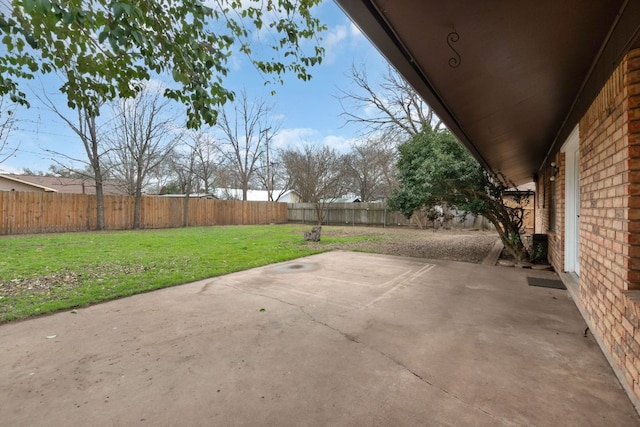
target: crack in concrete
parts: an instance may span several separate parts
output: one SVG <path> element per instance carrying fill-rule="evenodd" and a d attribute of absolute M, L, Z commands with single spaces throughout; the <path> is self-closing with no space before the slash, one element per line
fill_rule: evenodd
<path fill-rule="evenodd" d="M 466 406 L 481 412 L 493 419 L 505 425 L 515 426 L 516 424 L 510 422 L 500 417 L 494 415 L 482 408 L 473 405 L 445 389 L 431 382 L 398 360 L 386 353 L 378 349 L 372 347 L 360 341 L 352 335 L 344 332 L 337 328 L 317 319 L 310 313 L 305 310 L 303 306 L 296 306 L 313 322 L 322 325 L 338 333 L 348 340 L 357 344 L 362 345 L 369 350 L 376 352 L 396 365 L 402 368 L 417 378 L 424 383 L 436 389 L 445 395 L 458 401 Z M 294 304 L 287 303 L 287 304 L 294 305 Z"/>
<path fill-rule="evenodd" d="M 252 292 L 246 289 L 242 289 L 235 286 L 231 284 L 228 283 L 223 285 L 230 287 L 243 293 L 262 297 L 276 301 L 280 302 L 280 303 L 301 309 L 302 309 L 302 306 L 287 301 L 270 295 L 267 295 L 255 292 Z"/>
<path fill-rule="evenodd" d="M 517 425 L 505 419 L 495 415 L 482 408 L 471 404 L 445 389 L 431 382 L 398 360 L 386 353 L 378 349 L 372 347 L 360 341 L 354 336 L 344 332 L 337 328 L 317 319 L 310 313 L 306 311 L 304 305 L 295 304 L 277 297 L 249 291 L 245 289 L 241 289 L 230 284 L 226 285 L 241 292 L 270 299 L 297 308 L 314 323 L 321 325 L 337 333 L 346 339 L 356 344 L 364 346 L 367 349 L 377 353 L 408 372 L 417 378 L 422 382 L 435 389 L 447 396 L 456 400 L 465 406 L 479 411 L 504 425 L 513 426 Z"/>

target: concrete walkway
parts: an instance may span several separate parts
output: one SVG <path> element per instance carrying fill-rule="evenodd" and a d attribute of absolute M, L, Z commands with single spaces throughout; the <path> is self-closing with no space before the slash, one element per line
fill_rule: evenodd
<path fill-rule="evenodd" d="M 585 324 L 566 291 L 527 286 L 526 276 L 555 278 L 554 273 L 508 268 L 342 252 L 333 252 L 106 303 L 79 310 L 0 326 L 0 425 L 15 426 L 227 426 L 464 426 L 528 425 L 597 426 L 640 426 L 639 418 L 591 336 L 583 337 Z"/>

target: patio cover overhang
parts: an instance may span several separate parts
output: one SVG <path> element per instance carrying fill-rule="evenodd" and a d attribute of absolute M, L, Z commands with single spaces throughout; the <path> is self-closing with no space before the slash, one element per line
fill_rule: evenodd
<path fill-rule="evenodd" d="M 473 0 L 335 0 L 343 9 L 485 167 L 504 174 L 518 185 L 532 181 L 547 157 L 555 153 L 582 116 L 601 87 L 629 49 L 636 45 L 640 28 L 640 0 L 539 0 L 535 1 Z"/>

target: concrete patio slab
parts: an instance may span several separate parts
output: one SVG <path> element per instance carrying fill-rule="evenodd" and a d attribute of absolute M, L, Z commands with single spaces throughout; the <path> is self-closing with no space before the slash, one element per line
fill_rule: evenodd
<path fill-rule="evenodd" d="M 555 278 L 554 273 L 518 269 L 345 252 L 332 252 L 110 302 L 78 310 L 0 326 L 0 424 L 15 426 L 128 426 L 135 425 L 326 426 L 499 425 L 640 426 L 639 418 L 592 337 L 584 337 L 585 324 L 566 291 L 527 286 L 527 276 Z"/>

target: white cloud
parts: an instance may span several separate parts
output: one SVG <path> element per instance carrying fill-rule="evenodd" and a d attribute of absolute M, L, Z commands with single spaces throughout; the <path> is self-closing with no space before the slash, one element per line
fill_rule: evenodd
<path fill-rule="evenodd" d="M 291 128 L 287 129 L 281 129 L 273 139 L 273 149 L 280 149 L 291 148 L 293 149 L 298 148 L 310 141 L 313 141 L 314 138 L 318 138 L 318 131 L 310 128 Z"/>
<path fill-rule="evenodd" d="M 361 31 L 353 22 L 351 22 L 349 28 L 350 35 L 354 38 L 365 38 L 364 34 Z"/>
<path fill-rule="evenodd" d="M 336 150 L 341 153 L 345 153 L 350 151 L 351 147 L 356 141 L 356 139 L 337 135 L 327 135 L 322 140 L 322 144 Z"/>
<path fill-rule="evenodd" d="M 328 46 L 332 46 L 338 43 L 346 38 L 348 34 L 347 29 L 345 25 L 336 25 L 333 30 L 330 30 L 328 34 L 325 38 Z"/>
<path fill-rule="evenodd" d="M 21 174 L 23 169 L 24 168 L 18 168 L 10 166 L 9 164 L 3 163 L 4 164 L 0 164 L 0 173 L 5 174 Z"/>
<path fill-rule="evenodd" d="M 327 33 L 323 34 L 322 46 L 325 48 L 325 55 L 324 62 L 328 64 L 332 64 L 336 62 L 339 56 L 344 52 L 348 50 L 358 49 L 361 42 L 366 40 L 359 28 L 349 21 L 348 23 L 338 24 L 329 29 Z"/>
<path fill-rule="evenodd" d="M 325 59 L 326 63 L 330 64 L 335 62 L 342 43 L 344 42 L 348 35 L 347 28 L 345 25 L 338 25 L 333 28 L 329 30 L 327 34 L 324 35 L 322 44 L 325 49 L 326 54 Z"/>
<path fill-rule="evenodd" d="M 322 135 L 320 130 L 309 128 L 292 128 L 281 130 L 273 140 L 273 149 L 300 149 L 307 144 L 316 145 L 324 145 L 343 153 L 349 151 L 352 145 L 356 143 L 358 139 L 337 135 Z"/>

